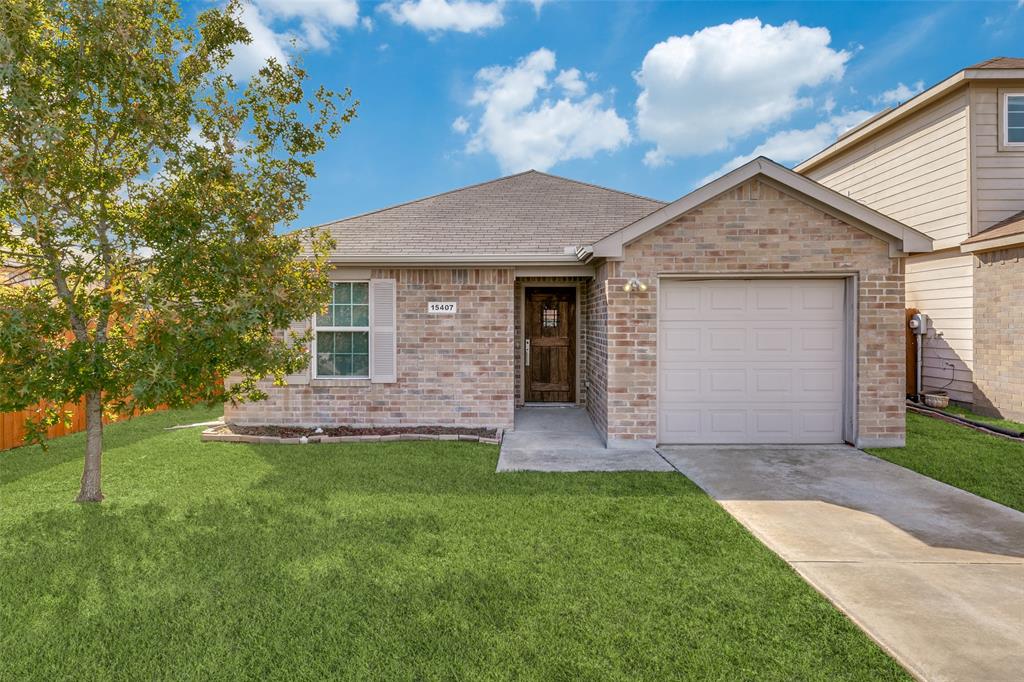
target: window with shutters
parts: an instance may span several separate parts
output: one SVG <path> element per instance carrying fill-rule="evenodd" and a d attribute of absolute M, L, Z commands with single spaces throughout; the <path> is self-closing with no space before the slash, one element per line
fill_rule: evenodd
<path fill-rule="evenodd" d="M 319 378 L 370 379 L 370 340 L 371 328 L 370 321 L 369 282 L 333 282 L 330 300 L 324 312 L 314 318 L 314 377 Z"/>

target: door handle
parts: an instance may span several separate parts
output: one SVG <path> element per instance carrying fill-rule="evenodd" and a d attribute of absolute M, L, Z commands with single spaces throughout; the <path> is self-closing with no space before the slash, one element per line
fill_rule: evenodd
<path fill-rule="evenodd" d="M 530 357 L 531 353 L 530 351 L 531 347 L 531 343 L 530 339 L 525 339 L 525 366 L 530 366 Z"/>

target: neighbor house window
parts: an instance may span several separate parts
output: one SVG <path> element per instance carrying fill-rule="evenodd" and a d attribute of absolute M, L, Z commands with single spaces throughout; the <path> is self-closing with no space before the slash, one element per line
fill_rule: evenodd
<path fill-rule="evenodd" d="M 333 282 L 330 302 L 325 311 L 317 315 L 315 321 L 315 376 L 321 378 L 369 378 L 369 341 L 370 331 L 369 308 L 369 282 Z"/>
<path fill-rule="evenodd" d="M 1020 93 L 1009 93 L 1004 96 L 1003 123 L 1003 131 L 1004 145 L 1019 145 L 1024 146 L 1024 92 Z"/>

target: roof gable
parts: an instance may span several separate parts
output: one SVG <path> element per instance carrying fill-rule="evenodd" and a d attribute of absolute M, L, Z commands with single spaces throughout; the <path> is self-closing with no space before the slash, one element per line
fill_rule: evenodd
<path fill-rule="evenodd" d="M 328 259 L 338 262 L 386 258 L 397 262 L 406 258 L 477 257 L 558 256 L 575 260 L 575 248 L 595 241 L 665 205 L 659 201 L 535 171 L 522 173 L 416 200 L 320 226 L 331 234 L 337 245 Z"/>
<path fill-rule="evenodd" d="M 1006 57 L 996 57 L 962 69 L 940 82 L 924 90 L 898 106 L 881 112 L 853 129 L 843 134 L 833 143 L 797 165 L 796 170 L 801 173 L 806 173 L 829 160 L 841 151 L 857 144 L 861 141 L 912 115 L 926 106 L 967 85 L 972 81 L 986 81 L 1024 78 L 1024 58 Z"/>
<path fill-rule="evenodd" d="M 891 254 L 932 251 L 932 240 L 925 235 L 764 157 L 759 157 L 602 239 L 592 246 L 594 257 L 621 257 L 624 247 L 648 233 L 729 190 L 755 177 L 765 178 L 780 188 L 799 195 L 808 203 L 855 226 L 889 242 Z"/>

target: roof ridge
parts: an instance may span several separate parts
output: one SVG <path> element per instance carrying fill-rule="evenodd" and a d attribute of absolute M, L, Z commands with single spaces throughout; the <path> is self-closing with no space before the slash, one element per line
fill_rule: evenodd
<path fill-rule="evenodd" d="M 624 191 L 567 177 L 530 169 L 527 173 L 532 173 L 584 186 L 611 192 L 622 195 L 632 197 L 665 205 L 669 202 L 638 194 Z"/>
<path fill-rule="evenodd" d="M 367 216 L 432 199 L 510 179 L 531 173 L 538 173 L 532 169 L 526 171 L 472 184 L 466 186 L 440 192 L 405 201 L 346 217 L 298 229 L 294 231 L 310 230 Z"/>
<path fill-rule="evenodd" d="M 666 205 L 667 202 L 636 194 L 606 187 L 531 169 L 524 171 L 484 181 L 394 204 L 346 217 L 292 230 L 288 233 L 317 229 L 391 210 L 463 191 L 477 188 L 522 176 L 534 174 L 622 195 Z"/>

